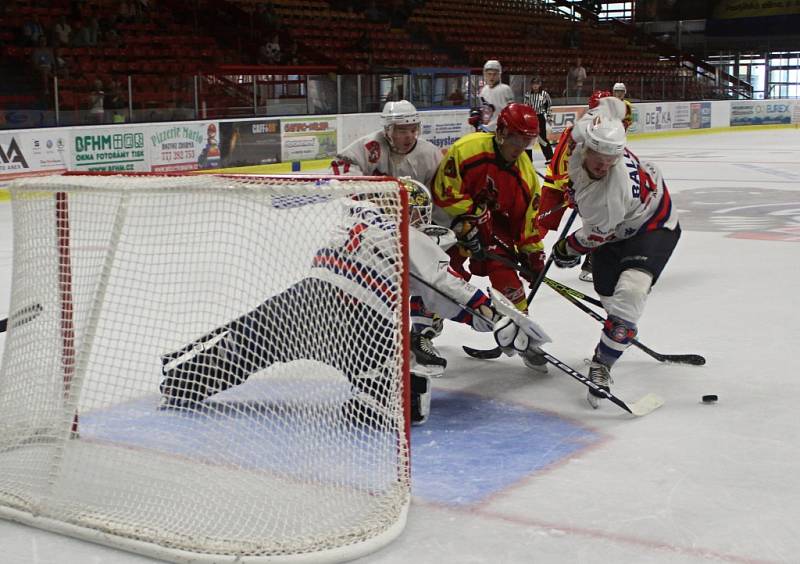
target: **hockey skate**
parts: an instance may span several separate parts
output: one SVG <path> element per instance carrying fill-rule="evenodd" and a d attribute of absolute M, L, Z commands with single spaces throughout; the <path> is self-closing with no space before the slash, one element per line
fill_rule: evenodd
<path fill-rule="evenodd" d="M 529 349 L 522 354 L 523 362 L 527 367 L 539 374 L 547 374 L 548 370 L 547 361 L 543 355 L 541 349 L 537 347 L 533 349 Z"/>
<path fill-rule="evenodd" d="M 588 379 L 604 391 L 610 391 L 610 385 L 613 381 L 610 375 L 610 368 L 595 359 L 590 363 Z M 598 409 L 600 399 L 605 399 L 605 396 L 589 387 L 587 394 L 587 401 L 594 409 Z"/>
<path fill-rule="evenodd" d="M 433 344 L 430 339 L 434 336 L 435 329 L 431 328 L 427 328 L 420 332 L 412 331 L 411 336 L 411 349 L 415 362 L 413 365 L 414 372 L 422 375 L 436 377 L 442 376 L 447 365 L 446 359 L 442 358 Z"/>
<path fill-rule="evenodd" d="M 411 421 L 412 425 L 423 425 L 427 420 L 430 412 L 431 392 L 430 380 L 428 376 L 411 373 Z"/>

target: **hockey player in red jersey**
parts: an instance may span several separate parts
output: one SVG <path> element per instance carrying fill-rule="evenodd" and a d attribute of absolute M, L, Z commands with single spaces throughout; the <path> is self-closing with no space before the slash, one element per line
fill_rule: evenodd
<path fill-rule="evenodd" d="M 538 117 L 532 108 L 524 104 L 512 103 L 505 107 L 498 118 L 496 133 L 472 133 L 461 138 L 450 148 L 439 168 L 434 183 L 435 223 L 453 228 L 459 240 L 459 247 L 450 250 L 452 269 L 468 280 L 471 275 L 488 276 L 493 287 L 498 290 L 521 311 L 528 311 L 525 290 L 516 271 L 505 263 L 483 257 L 486 251 L 514 260 L 517 256 L 508 256 L 508 250 L 523 257 L 527 268 L 536 276 L 544 266 L 544 255 L 534 220 L 539 206 L 540 188 L 529 157 L 525 152 L 536 140 L 538 132 Z M 530 354 L 525 356 L 526 364 L 537 370 L 546 371 L 545 360 Z M 463 266 L 469 257 L 469 271 Z"/>
<path fill-rule="evenodd" d="M 677 214 L 672 205 L 669 192 L 658 167 L 652 163 L 639 160 L 626 146 L 626 134 L 622 119 L 625 113 L 624 103 L 615 98 L 604 98 L 595 111 L 585 114 L 573 128 L 572 137 L 576 144 L 569 161 L 569 193 L 581 216 L 582 226 L 553 247 L 553 259 L 558 267 L 572 267 L 579 263 L 581 255 L 593 251 L 594 287 L 608 315 L 590 365 L 589 378 L 598 386 L 608 390 L 611 382 L 610 369 L 634 339 L 651 287 L 655 284 L 678 242 L 680 231 Z M 594 408 L 598 406 L 598 397 L 591 389 L 587 398 Z"/>

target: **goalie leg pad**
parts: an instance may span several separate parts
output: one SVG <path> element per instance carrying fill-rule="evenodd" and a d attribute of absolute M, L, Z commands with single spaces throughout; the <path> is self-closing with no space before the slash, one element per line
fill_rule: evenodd
<path fill-rule="evenodd" d="M 430 413 L 431 395 L 431 387 L 429 377 L 413 373 L 411 375 L 411 412 L 412 424 L 416 425 L 420 425 L 426 422 Z"/>

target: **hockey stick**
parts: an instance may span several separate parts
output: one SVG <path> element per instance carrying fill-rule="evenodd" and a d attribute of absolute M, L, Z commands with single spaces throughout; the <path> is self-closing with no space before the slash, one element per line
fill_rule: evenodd
<path fill-rule="evenodd" d="M 484 359 L 494 359 L 502 355 L 502 351 L 498 346 L 492 349 L 484 350 L 463 346 L 462 348 L 466 354 L 475 358 Z M 531 284 L 527 299 L 529 306 L 542 283 L 554 259 L 553 253 L 551 253 L 542 270 L 533 284 Z M 577 208 L 574 208 L 559 236 L 559 239 L 566 237 L 578 213 Z M 517 271 L 523 271 L 517 263 L 496 255 L 487 255 L 491 258 L 506 263 Z M 566 204 L 562 204 L 553 208 L 542 214 L 542 218 L 560 209 Z M 495 243 L 501 247 L 512 256 L 514 255 L 511 250 L 495 238 Z"/>
<path fill-rule="evenodd" d="M 582 293 L 552 279 L 546 278 L 544 282 L 546 284 L 577 307 L 588 314 L 599 322 L 604 323 L 604 318 L 596 312 L 577 300 L 582 300 L 602 308 L 602 303 L 598 300 Z M 664 362 L 700 366 L 705 364 L 706 360 L 703 356 L 696 354 L 664 354 L 656 352 L 643 344 L 635 338 L 631 341 L 633 345 L 660 362 Z"/>
<path fill-rule="evenodd" d="M 663 405 L 663 400 L 654 394 L 647 394 L 636 402 L 628 404 L 609 391 L 596 385 L 587 377 L 540 348 L 541 353 L 545 360 L 581 383 L 591 389 L 629 413 L 638 417 L 644 416 Z M 534 323 L 503 296 L 503 295 L 491 287 L 492 304 L 498 312 L 511 318 L 517 324 L 524 322 L 528 324 Z M 447 299 L 459 307 L 491 325 L 492 321 L 485 316 L 479 311 L 459 303 L 454 299 L 411 272 L 410 276 Z M 537 332 L 544 338 L 549 339 L 544 332 L 534 322 Z"/>
<path fill-rule="evenodd" d="M 0 333 L 7 332 L 9 321 L 11 321 L 14 327 L 20 326 L 36 319 L 43 309 L 40 303 L 36 303 L 22 308 L 8 318 L 0 320 Z"/>
<path fill-rule="evenodd" d="M 574 305 L 601 323 L 605 322 L 604 318 L 596 312 L 579 301 L 582 300 L 598 307 L 603 308 L 602 302 L 581 292 L 546 277 L 543 282 Z M 634 338 L 630 343 L 657 360 L 662 362 L 700 366 L 705 364 L 706 360 L 703 356 L 695 354 L 668 354 L 658 353 Z M 491 351 L 484 351 L 467 347 L 463 347 L 468 355 L 478 358 L 495 358 L 499 356 L 487 356 Z M 488 255 L 493 260 L 500 261 L 524 273 L 526 269 L 522 266 L 504 257 L 495 255 Z"/>

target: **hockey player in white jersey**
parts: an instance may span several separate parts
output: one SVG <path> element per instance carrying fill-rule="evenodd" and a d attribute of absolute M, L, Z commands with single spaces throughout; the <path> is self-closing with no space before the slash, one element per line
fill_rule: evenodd
<path fill-rule="evenodd" d="M 486 131 L 494 132 L 496 128 L 497 120 L 501 111 L 510 103 L 514 101 L 514 95 L 509 85 L 501 83 L 502 68 L 499 61 L 495 60 L 487 60 L 483 68 L 484 85 L 479 92 L 480 106 L 483 113 L 483 119 Z"/>
<path fill-rule="evenodd" d="M 178 350 L 162 355 L 161 409 L 201 408 L 207 398 L 245 382 L 251 375 L 276 363 L 286 363 L 300 359 L 316 360 L 337 368 L 353 384 L 354 398 L 342 407 L 346 416 L 361 421 L 380 419 L 393 382 L 392 356 L 397 349 L 396 334 L 392 329 L 394 317 L 390 296 L 400 289 L 381 273 L 387 268 L 387 256 L 394 256 L 397 224 L 388 220 L 378 205 L 369 201 L 337 200 L 326 205 L 334 206 L 330 211 L 346 219 L 331 233 L 330 242 L 315 253 L 309 276 L 267 299 L 254 309 L 220 326 Z M 470 325 L 480 331 L 492 331 L 499 346 L 508 354 L 522 353 L 545 342 L 546 336 L 531 320 L 506 317 L 497 312 L 486 295 L 447 272 L 449 259 L 429 237 L 415 230 L 412 225 L 410 268 L 412 290 L 425 296 L 426 301 L 447 317 Z M 427 419 L 430 407 L 430 387 L 428 378 L 414 373 L 411 369 L 412 423 L 422 423 Z M 432 204 L 430 194 L 418 184 L 409 183 L 410 190 L 423 189 L 424 198 L 410 196 L 412 221 L 422 227 L 430 221 Z M 371 355 L 352 355 L 329 344 L 368 340 L 371 344 Z M 301 332 L 303 339 L 292 339 L 293 334 Z M 375 331 L 376 326 L 385 327 L 385 331 Z M 325 329 L 311 332 L 307 328 Z M 361 331 L 370 333 L 360 338 Z"/>
<path fill-rule="evenodd" d="M 381 115 L 383 125 L 382 129 L 356 140 L 339 153 L 331 164 L 332 173 L 339 175 L 352 174 L 374 176 L 388 175 L 399 178 L 406 177 L 430 186 L 442 157 L 441 151 L 427 140 L 420 138 L 421 117 L 415 106 L 406 100 L 386 102 Z M 433 316 L 419 297 L 412 297 L 412 326 L 411 343 L 412 351 L 421 371 L 434 376 L 443 374 L 447 363 L 432 343 L 432 339 L 442 331 L 441 319 Z"/>
<path fill-rule="evenodd" d="M 603 98 L 598 108 L 582 117 L 573 129 L 572 136 L 577 144 L 569 160 L 570 196 L 581 216 L 582 226 L 567 237 L 558 241 L 553 248 L 554 263 L 561 267 L 572 267 L 578 265 L 581 255 L 593 250 L 593 284 L 608 315 L 589 368 L 589 377 L 597 385 L 608 390 L 611 382 L 610 370 L 635 337 L 651 287 L 655 284 L 678 242 L 680 235 L 677 212 L 673 209 L 669 191 L 656 164 L 639 160 L 626 146 L 626 134 L 622 120 L 625 114 L 625 105 L 616 98 Z M 598 397 L 591 389 L 587 398 L 593 407 L 598 407 Z"/>
<path fill-rule="evenodd" d="M 375 176 L 409 177 L 430 186 L 442 157 L 441 150 L 432 143 L 420 137 L 421 117 L 414 105 L 405 100 L 386 102 L 381 115 L 383 125 L 382 129 L 358 139 L 341 151 L 331 163 L 332 173 L 338 175 L 349 174 Z"/>

